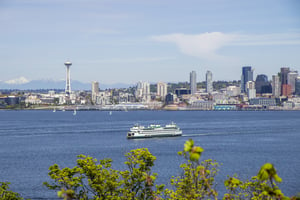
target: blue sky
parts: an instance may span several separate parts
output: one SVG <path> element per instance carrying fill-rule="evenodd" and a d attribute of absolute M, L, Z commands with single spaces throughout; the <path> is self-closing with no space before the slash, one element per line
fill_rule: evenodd
<path fill-rule="evenodd" d="M 65 78 L 65 68 L 63 63 L 68 60 L 72 62 L 70 78 L 84 82 L 98 81 L 103 84 L 120 83 L 126 83 L 133 84 L 140 80 L 153 82 L 162 81 L 168 82 L 189 81 L 189 72 L 193 70 L 197 72 L 197 81 L 203 81 L 207 70 L 212 71 L 214 80 L 239 80 L 241 73 L 241 67 L 245 65 L 253 66 L 255 74 L 265 74 L 269 76 L 275 74 L 284 66 L 300 71 L 300 1 L 294 0 L 198 0 L 102 0 L 0 0 L 0 81 L 6 81 L 23 77 L 29 80 L 42 79 L 49 79 L 60 80 Z"/>

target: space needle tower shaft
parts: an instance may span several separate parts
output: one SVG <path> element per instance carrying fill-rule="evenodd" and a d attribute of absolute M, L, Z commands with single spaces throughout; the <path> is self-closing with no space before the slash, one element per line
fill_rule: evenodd
<path fill-rule="evenodd" d="M 66 67 L 66 82 L 65 91 L 66 95 L 70 96 L 69 95 L 71 94 L 71 90 L 70 75 L 70 67 L 72 64 L 72 63 L 68 61 L 64 63 Z"/>

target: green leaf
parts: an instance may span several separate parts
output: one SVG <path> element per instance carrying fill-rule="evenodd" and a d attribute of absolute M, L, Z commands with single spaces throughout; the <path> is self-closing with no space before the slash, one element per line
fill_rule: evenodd
<path fill-rule="evenodd" d="M 186 142 L 184 145 L 184 151 L 186 152 L 190 152 L 194 144 L 194 141 L 191 139 L 190 139 L 187 141 Z"/>
<path fill-rule="evenodd" d="M 276 173 L 274 176 L 274 180 L 279 183 L 283 181 L 282 180 Z"/>
<path fill-rule="evenodd" d="M 57 194 L 58 197 L 62 198 L 63 196 L 63 192 L 62 191 L 58 191 Z"/>
<path fill-rule="evenodd" d="M 192 153 L 190 154 L 190 158 L 192 161 L 196 161 L 199 160 L 200 156 L 200 154 L 198 153 Z"/>

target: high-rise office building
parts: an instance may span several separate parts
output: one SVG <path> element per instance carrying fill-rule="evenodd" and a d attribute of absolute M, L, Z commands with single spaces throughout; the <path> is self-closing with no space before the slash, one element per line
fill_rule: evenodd
<path fill-rule="evenodd" d="M 197 72 L 193 71 L 190 73 L 190 84 L 191 94 L 193 95 L 195 94 L 197 90 L 197 86 L 196 73 Z"/>
<path fill-rule="evenodd" d="M 241 84 L 241 91 L 242 93 L 246 93 L 247 92 L 246 89 L 246 85 L 248 81 L 253 81 L 253 71 L 251 67 L 252 66 L 244 66 L 242 69 Z"/>
<path fill-rule="evenodd" d="M 255 83 L 254 81 L 248 81 L 246 85 L 246 92 L 247 90 L 248 99 L 251 99 L 256 98 L 256 94 Z"/>
<path fill-rule="evenodd" d="M 276 98 L 280 97 L 281 93 L 281 88 L 280 77 L 277 75 L 273 75 L 272 78 L 272 95 Z"/>
<path fill-rule="evenodd" d="M 137 83 L 136 94 L 136 98 L 140 99 L 143 102 L 150 102 L 151 98 L 150 91 L 150 84 L 147 82 L 141 82 L 141 81 Z"/>
<path fill-rule="evenodd" d="M 211 71 L 207 71 L 206 74 L 206 92 L 210 94 L 213 92 L 213 84 L 212 77 L 212 73 Z"/>
<path fill-rule="evenodd" d="M 290 71 L 290 69 L 286 67 L 284 67 L 280 69 L 282 70 L 280 72 L 281 78 L 281 83 L 282 85 L 287 84 L 288 84 L 287 81 L 287 76 Z"/>
<path fill-rule="evenodd" d="M 167 94 L 167 84 L 163 82 L 158 82 L 157 85 L 157 96 L 159 96 L 163 99 L 165 99 L 165 97 Z"/>
<path fill-rule="evenodd" d="M 291 93 L 294 94 L 295 92 L 295 88 L 296 80 L 298 76 L 298 72 L 296 71 L 290 71 L 287 75 L 287 85 L 288 83 L 291 87 Z"/>
<path fill-rule="evenodd" d="M 280 70 L 280 74 L 281 86 L 281 95 L 283 96 L 287 96 L 286 93 L 287 95 L 286 91 L 288 91 L 287 88 L 286 84 L 287 85 L 288 84 L 287 81 L 287 76 L 290 71 L 290 69 L 286 67 L 282 67 Z M 283 93 L 284 91 L 285 93 L 285 94 Z"/>
<path fill-rule="evenodd" d="M 295 87 L 295 95 L 300 95 L 300 76 L 298 76 L 296 80 Z"/>
<path fill-rule="evenodd" d="M 282 87 L 282 96 L 284 96 L 288 97 L 292 95 L 291 89 L 291 85 L 287 84 L 283 84 Z"/>
<path fill-rule="evenodd" d="M 95 104 L 96 100 L 96 99 L 99 93 L 99 82 L 95 81 L 93 81 L 92 84 L 92 100 Z"/>
<path fill-rule="evenodd" d="M 272 93 L 272 88 L 267 76 L 263 74 L 260 74 L 259 76 L 258 74 L 255 82 L 255 85 L 256 93 L 259 94 Z"/>

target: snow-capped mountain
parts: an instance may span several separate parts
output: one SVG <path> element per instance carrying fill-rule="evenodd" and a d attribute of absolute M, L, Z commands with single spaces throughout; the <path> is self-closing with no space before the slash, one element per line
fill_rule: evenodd
<path fill-rule="evenodd" d="M 29 80 L 24 77 L 21 77 L 16 79 L 5 81 L 0 81 L 0 89 L 15 89 L 26 90 L 30 89 L 34 90 L 39 89 L 64 89 L 65 87 L 65 80 Z M 71 80 L 71 89 L 74 90 L 91 90 L 91 83 L 84 83 L 79 81 L 73 80 Z M 118 83 L 114 84 L 101 84 L 101 82 L 100 81 L 99 86 L 101 90 L 111 88 L 127 88 L 134 85 Z"/>
<path fill-rule="evenodd" d="M 24 77 L 21 77 L 19 78 L 14 79 L 10 80 L 4 82 L 7 84 L 16 85 L 25 84 L 31 81 L 29 81 L 29 80 Z"/>

